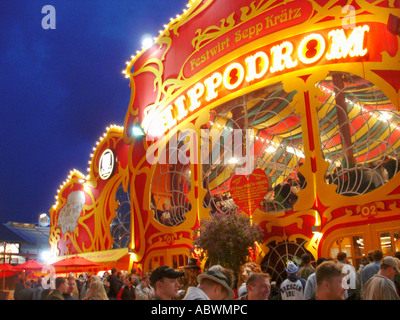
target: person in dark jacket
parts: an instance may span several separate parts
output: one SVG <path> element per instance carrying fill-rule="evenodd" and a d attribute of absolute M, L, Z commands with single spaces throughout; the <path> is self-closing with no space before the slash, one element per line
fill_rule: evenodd
<path fill-rule="evenodd" d="M 19 279 L 19 282 L 16 284 L 14 294 L 14 299 L 17 300 L 33 300 L 34 291 L 35 290 L 30 287 L 26 286 L 23 280 L 24 279 Z"/>
<path fill-rule="evenodd" d="M 55 289 L 47 296 L 45 300 L 65 300 L 63 296 L 63 294 L 67 292 L 68 287 L 66 278 L 62 277 L 57 277 L 55 281 L 56 289 Z"/>
<path fill-rule="evenodd" d="M 117 300 L 135 300 L 135 287 L 134 285 L 135 279 L 134 275 L 130 274 L 124 280 L 124 286 L 122 287 L 121 288 L 117 296 Z"/>
<path fill-rule="evenodd" d="M 22 278 L 21 278 L 19 279 L 18 280 L 18 281 L 15 286 L 14 293 L 14 300 L 19 300 L 18 297 L 18 293 L 24 288 L 25 288 L 24 282 Z"/>
<path fill-rule="evenodd" d="M 119 292 L 122 285 L 117 275 L 118 271 L 115 267 L 111 270 L 111 274 L 107 280 L 109 283 L 109 289 L 108 296 L 110 300 L 116 300 Z"/>

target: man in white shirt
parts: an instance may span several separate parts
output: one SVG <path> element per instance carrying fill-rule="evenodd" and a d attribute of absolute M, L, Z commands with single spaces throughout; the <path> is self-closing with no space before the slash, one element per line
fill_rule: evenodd
<path fill-rule="evenodd" d="M 279 298 L 282 300 L 304 300 L 304 291 L 306 284 L 305 280 L 297 276 L 297 274 L 300 268 L 292 261 L 288 261 L 287 266 L 285 269 L 287 273 L 288 277 L 281 283 L 279 291 Z"/>
<path fill-rule="evenodd" d="M 233 275 L 232 271 L 223 267 L 219 265 L 215 265 L 210 268 L 207 272 L 198 275 L 197 279 L 199 283 L 199 287 L 189 287 L 185 296 L 183 300 L 234 300 L 234 293 L 232 289 L 233 279 Z"/>

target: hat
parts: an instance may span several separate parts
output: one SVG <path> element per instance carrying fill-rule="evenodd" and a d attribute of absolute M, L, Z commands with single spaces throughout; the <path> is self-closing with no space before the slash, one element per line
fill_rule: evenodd
<path fill-rule="evenodd" d="M 183 276 L 184 272 L 180 272 L 176 271 L 170 267 L 166 266 L 161 266 L 157 268 L 151 273 L 150 280 L 151 283 L 154 283 L 159 280 L 165 277 L 166 278 L 175 279 L 180 277 Z"/>
<path fill-rule="evenodd" d="M 290 261 L 288 261 L 287 266 L 285 269 L 287 273 L 292 274 L 294 274 L 298 272 L 299 268 L 294 262 Z"/>
<path fill-rule="evenodd" d="M 398 273 L 400 273 L 398 261 L 393 257 L 389 256 L 387 256 L 383 258 L 382 263 L 383 264 L 390 265 L 388 266 L 393 266 Z"/>
<path fill-rule="evenodd" d="M 235 295 L 231 287 L 232 283 L 231 279 L 229 279 L 226 275 L 221 272 L 222 267 L 218 265 L 216 265 L 211 267 L 208 271 L 199 275 L 198 274 L 197 281 L 201 284 L 202 279 L 209 279 L 221 285 L 228 291 L 228 296 L 224 299 L 227 300 L 233 300 L 235 296 Z"/>

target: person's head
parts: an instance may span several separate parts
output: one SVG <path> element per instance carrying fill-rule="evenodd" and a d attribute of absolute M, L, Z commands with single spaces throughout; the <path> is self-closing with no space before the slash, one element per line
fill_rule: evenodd
<path fill-rule="evenodd" d="M 58 291 L 62 294 L 67 293 L 68 288 L 67 283 L 67 282 L 66 278 L 62 277 L 57 277 L 55 281 L 55 286 Z"/>
<path fill-rule="evenodd" d="M 204 273 L 198 275 L 197 280 L 199 284 L 199 288 L 203 290 L 210 299 L 211 300 L 234 300 L 234 293 L 232 289 L 232 286 L 234 278 L 232 271 L 223 267 L 219 265 L 215 265 L 210 267 L 208 271 Z"/>
<path fill-rule="evenodd" d="M 89 277 L 88 282 L 89 284 L 95 281 L 101 281 L 100 277 L 97 276 L 97 275 L 93 275 Z"/>
<path fill-rule="evenodd" d="M 311 260 L 311 258 L 309 254 L 308 253 L 304 253 L 301 257 L 303 264 L 306 265 L 310 264 Z"/>
<path fill-rule="evenodd" d="M 368 253 L 368 260 L 371 262 L 375 261 L 374 260 L 373 253 L 375 252 L 372 250 L 371 249 Z"/>
<path fill-rule="evenodd" d="M 394 256 L 395 258 L 400 259 L 400 252 L 396 252 Z"/>
<path fill-rule="evenodd" d="M 391 280 L 393 280 L 395 276 L 395 275 L 400 273 L 398 261 L 394 257 L 388 256 L 382 259 L 380 267 L 379 274 L 384 276 Z"/>
<path fill-rule="evenodd" d="M 285 270 L 289 276 L 292 275 L 296 275 L 298 273 L 299 269 L 300 269 L 298 265 L 292 261 L 288 261 Z"/>
<path fill-rule="evenodd" d="M 135 280 L 133 275 L 132 274 L 127 276 L 126 276 L 124 280 L 125 285 L 128 286 L 134 285 L 133 284 Z"/>
<path fill-rule="evenodd" d="M 115 267 L 113 269 L 112 267 L 111 273 L 112 275 L 116 275 L 118 271 Z"/>
<path fill-rule="evenodd" d="M 374 261 L 381 261 L 383 258 L 383 254 L 381 250 L 377 249 L 378 250 L 374 250 L 373 255 Z"/>
<path fill-rule="evenodd" d="M 318 266 L 324 262 L 328 260 L 327 259 L 323 257 L 321 257 L 317 259 L 316 264 Z"/>
<path fill-rule="evenodd" d="M 76 286 L 76 284 L 75 277 L 71 275 L 67 278 L 67 292 L 65 293 L 69 294 L 73 294 L 75 290 Z"/>
<path fill-rule="evenodd" d="M 342 261 L 347 263 L 347 254 L 344 252 L 339 252 L 337 255 L 337 261 L 341 261 L 340 262 Z"/>
<path fill-rule="evenodd" d="M 163 210 L 167 210 L 168 208 L 167 204 L 164 203 L 162 206 Z"/>
<path fill-rule="evenodd" d="M 141 280 L 141 285 L 144 287 L 148 287 L 150 284 L 150 279 L 148 275 L 143 275 L 142 279 Z"/>
<path fill-rule="evenodd" d="M 318 266 L 316 270 L 316 296 L 318 300 L 344 300 L 345 289 L 342 283 L 344 275 L 346 274 L 342 273 L 343 266 L 341 263 L 334 261 L 325 261 Z"/>
<path fill-rule="evenodd" d="M 183 276 L 184 272 L 178 272 L 171 268 L 167 266 L 160 266 L 154 270 L 151 274 L 150 279 L 151 285 L 154 289 L 157 296 L 164 300 L 171 300 L 178 297 L 178 292 L 181 286 L 177 279 L 182 276 Z"/>
<path fill-rule="evenodd" d="M 369 262 L 367 257 L 362 257 L 361 260 L 361 264 L 365 266 L 365 264 L 366 266 Z"/>
<path fill-rule="evenodd" d="M 271 291 L 271 287 L 268 275 L 263 273 L 252 273 L 247 280 L 246 284 L 248 297 L 248 300 L 268 300 Z"/>
<path fill-rule="evenodd" d="M 99 281 L 94 281 L 90 283 L 89 288 L 89 297 L 93 299 L 100 300 L 109 300 L 104 287 L 103 283 Z"/>

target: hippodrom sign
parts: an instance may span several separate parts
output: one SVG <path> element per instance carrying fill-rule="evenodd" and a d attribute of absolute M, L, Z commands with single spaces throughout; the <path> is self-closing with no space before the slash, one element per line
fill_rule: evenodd
<path fill-rule="evenodd" d="M 365 57 L 368 53 L 368 49 L 365 45 L 370 26 L 366 24 L 347 31 L 341 28 L 310 33 L 303 36 L 285 40 L 275 44 L 266 46 L 254 52 L 247 54 L 217 70 L 203 80 L 194 84 L 170 103 L 165 106 L 148 106 L 144 111 L 145 116 L 141 126 L 150 137 L 160 137 L 179 122 L 205 105 L 218 99 L 244 86 L 248 86 L 283 73 L 314 66 L 320 63 L 332 63 Z"/>

